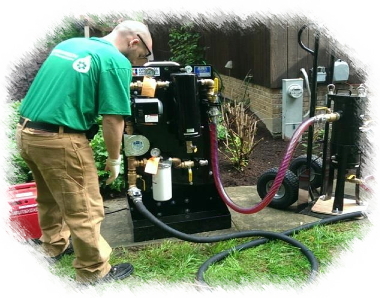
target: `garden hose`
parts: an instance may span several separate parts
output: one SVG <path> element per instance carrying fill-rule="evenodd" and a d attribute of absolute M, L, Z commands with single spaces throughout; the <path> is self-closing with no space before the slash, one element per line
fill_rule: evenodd
<path fill-rule="evenodd" d="M 219 253 L 215 255 L 207 260 L 200 266 L 196 276 L 197 281 L 202 283 L 206 283 L 204 279 L 204 274 L 210 266 L 225 259 L 227 257 L 232 253 L 237 251 L 241 251 L 261 245 L 266 243 L 272 239 L 258 239 L 234 247 L 228 250 Z M 280 234 L 285 235 L 293 235 L 303 230 L 307 230 L 316 226 L 330 224 L 365 216 L 365 215 L 362 211 L 355 212 L 336 216 L 327 218 L 300 226 L 283 232 Z M 311 282 L 315 279 L 316 275 L 312 272 L 309 277 L 309 281 Z M 311 263 L 309 256 L 308 258 Z"/>
<path fill-rule="evenodd" d="M 203 276 L 209 266 L 227 257 L 231 252 L 244 250 L 253 247 L 263 244 L 271 240 L 281 240 L 300 249 L 302 253 L 308 260 L 310 264 L 309 282 L 314 281 L 317 275 L 319 267 L 318 261 L 314 254 L 302 243 L 288 236 L 305 229 L 308 229 L 317 225 L 323 225 L 348 219 L 364 216 L 364 213 L 360 212 L 353 213 L 336 216 L 300 226 L 296 228 L 280 233 L 267 231 L 253 230 L 234 233 L 225 235 L 211 236 L 206 237 L 190 235 L 179 231 L 169 226 L 158 219 L 143 205 L 141 193 L 137 188 L 134 189 L 128 191 L 138 211 L 146 218 L 155 225 L 169 233 L 175 237 L 182 240 L 197 243 L 210 243 L 223 241 L 240 238 L 251 237 L 263 237 L 264 239 L 255 240 L 235 247 L 231 249 L 218 254 L 206 261 L 199 269 L 196 276 L 196 280 L 201 283 L 205 283 Z"/>

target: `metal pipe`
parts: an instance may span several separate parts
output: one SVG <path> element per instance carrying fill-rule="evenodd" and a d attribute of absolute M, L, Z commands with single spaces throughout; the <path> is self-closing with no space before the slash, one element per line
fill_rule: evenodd
<path fill-rule="evenodd" d="M 143 86 L 143 82 L 139 80 L 131 83 L 130 84 L 130 90 L 141 90 Z M 166 88 L 170 86 L 170 82 L 168 81 L 156 81 L 156 88 Z"/>

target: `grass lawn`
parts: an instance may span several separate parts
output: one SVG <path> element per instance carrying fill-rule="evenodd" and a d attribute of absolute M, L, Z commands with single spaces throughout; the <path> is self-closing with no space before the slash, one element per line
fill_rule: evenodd
<path fill-rule="evenodd" d="M 118 282 L 131 285 L 131 279 L 135 285 L 154 282 L 169 284 L 197 284 L 196 275 L 201 265 L 212 256 L 241 244 L 251 241 L 256 238 L 243 238 L 213 243 L 202 244 L 182 241 L 174 239 L 165 239 L 161 242 L 143 246 L 119 247 L 114 249 L 111 259 L 111 264 L 116 264 L 122 262 L 130 262 L 135 266 L 134 276 Z M 310 270 L 310 263 L 299 249 L 279 240 L 272 240 L 262 245 L 241 251 L 235 250 L 221 261 L 211 265 L 204 273 L 203 277 L 208 286 L 228 287 L 239 285 L 261 285 L 266 284 L 302 286 L 307 283 Z M 351 241 L 362 238 L 365 234 L 369 224 L 367 219 L 362 219 L 317 226 L 310 229 L 300 231 L 292 237 L 305 245 L 313 252 L 319 263 L 319 274 L 326 272 L 342 251 L 349 249 Z M 65 256 L 51 269 L 59 276 L 70 277 L 74 278 L 75 273 L 72 267 L 73 256 Z"/>

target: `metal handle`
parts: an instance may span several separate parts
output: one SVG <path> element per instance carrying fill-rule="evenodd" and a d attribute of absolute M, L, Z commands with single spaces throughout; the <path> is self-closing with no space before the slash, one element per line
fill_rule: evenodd
<path fill-rule="evenodd" d="M 298 42 L 301 47 L 302 48 L 313 55 L 314 55 L 314 51 L 305 46 L 302 41 L 301 38 L 303 32 L 308 26 L 309 25 L 305 25 L 299 30 L 298 35 Z"/>

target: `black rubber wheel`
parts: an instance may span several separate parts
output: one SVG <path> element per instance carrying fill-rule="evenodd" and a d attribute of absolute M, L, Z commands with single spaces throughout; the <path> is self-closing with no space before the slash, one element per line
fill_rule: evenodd
<path fill-rule="evenodd" d="M 319 188 L 322 184 L 322 167 L 323 163 L 322 158 L 319 157 L 315 155 L 311 155 L 310 174 L 310 186 L 315 189 Z M 293 160 L 290 164 L 289 166 L 289 170 L 293 172 L 298 177 L 302 176 L 306 169 L 307 163 L 307 155 L 301 155 Z"/>
<path fill-rule="evenodd" d="M 298 177 L 291 171 L 287 170 L 282 183 L 279 189 L 268 206 L 277 209 L 285 209 L 295 203 L 298 199 L 299 183 Z M 257 191 L 261 199 L 264 199 L 271 187 L 273 183 L 278 172 L 278 168 L 271 168 L 265 172 L 258 178 L 257 185 Z"/>

